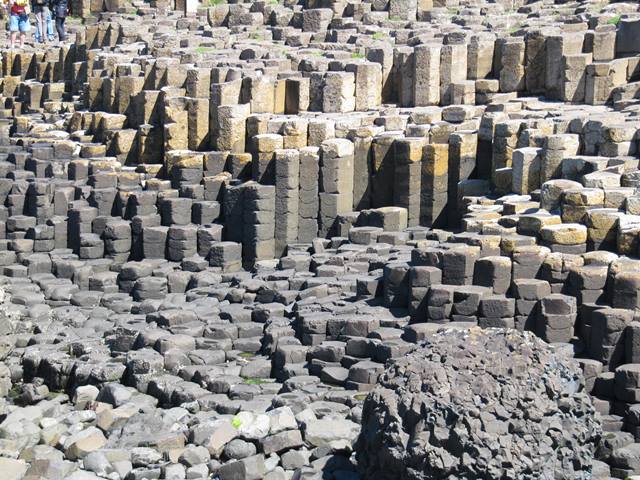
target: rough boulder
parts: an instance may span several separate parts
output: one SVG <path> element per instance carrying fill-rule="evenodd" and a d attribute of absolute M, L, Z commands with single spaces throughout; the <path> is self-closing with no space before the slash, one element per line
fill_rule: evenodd
<path fill-rule="evenodd" d="M 590 399 L 583 389 L 584 382 L 578 363 L 531 334 L 510 330 L 473 328 L 468 330 L 450 330 L 434 335 L 408 355 L 390 362 L 380 383 L 368 396 L 363 407 L 362 430 L 357 443 L 358 464 L 364 477 L 372 480 L 395 479 L 531 479 L 535 478 L 580 479 L 591 478 L 592 458 L 601 433 L 601 428 Z"/>

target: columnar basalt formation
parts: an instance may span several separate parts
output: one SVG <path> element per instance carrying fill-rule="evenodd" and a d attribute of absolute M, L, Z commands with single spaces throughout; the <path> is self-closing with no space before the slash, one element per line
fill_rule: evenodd
<path fill-rule="evenodd" d="M 411 0 L 281 0 L 250 2 L 74 2 L 72 9 L 86 20 L 69 19 L 73 44 L 2 51 L 0 94 L 0 470 L 7 479 L 268 479 L 366 478 L 374 459 L 359 460 L 352 450 L 361 430 L 363 402 L 389 366 L 398 364 L 422 342 L 453 342 L 471 328 L 530 339 L 564 371 L 578 363 L 593 409 L 571 410 L 563 398 L 554 398 L 559 411 L 602 425 L 602 435 L 575 445 L 580 459 L 562 471 L 569 478 L 625 478 L 640 475 L 640 125 L 640 9 L 635 2 Z M 478 460 L 502 455 L 504 472 L 511 472 L 516 449 L 491 442 L 471 458 L 456 458 L 449 475 L 473 471 L 477 478 L 500 478 L 493 463 Z M 567 446 L 579 436 L 559 440 L 555 423 L 541 438 Z M 439 478 L 425 468 L 398 478 Z M 438 426 L 431 447 L 443 442 L 446 427 Z M 478 430 L 481 437 L 495 426 L 490 422 Z"/>

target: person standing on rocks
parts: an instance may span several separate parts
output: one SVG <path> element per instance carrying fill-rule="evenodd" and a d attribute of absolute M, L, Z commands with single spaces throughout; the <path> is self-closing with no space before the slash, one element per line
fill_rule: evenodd
<path fill-rule="evenodd" d="M 10 41 L 10 46 L 13 50 L 15 46 L 16 37 L 19 35 L 20 48 L 23 48 L 26 36 L 26 34 L 30 29 L 29 15 L 30 11 L 28 0 L 11 0 L 9 3 L 9 19 Z"/>
<path fill-rule="evenodd" d="M 32 0 L 32 9 L 36 17 L 36 22 L 37 30 L 42 33 L 40 37 L 40 43 L 47 43 L 48 38 L 46 34 L 47 30 L 47 19 L 49 15 L 49 8 L 47 0 Z"/>
<path fill-rule="evenodd" d="M 66 41 L 65 22 L 68 11 L 68 5 L 67 0 L 51 0 L 51 8 L 55 17 L 55 24 L 59 39 L 60 43 Z"/>
<path fill-rule="evenodd" d="M 51 7 L 50 6 L 46 21 L 46 35 L 49 41 L 53 41 L 55 39 L 53 29 L 53 23 Z M 36 42 L 42 42 L 42 33 L 36 24 L 35 34 L 35 38 Z"/>

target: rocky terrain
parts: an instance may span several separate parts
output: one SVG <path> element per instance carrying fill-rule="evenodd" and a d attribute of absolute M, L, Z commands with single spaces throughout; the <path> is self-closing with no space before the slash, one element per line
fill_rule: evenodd
<path fill-rule="evenodd" d="M 280 0 L 242 2 L 72 1 L 74 42 L 20 50 L 0 49 L 0 472 L 1 480 L 110 479 L 324 480 L 462 478 L 638 478 L 640 472 L 640 9 L 637 2 L 520 0 Z"/>
<path fill-rule="evenodd" d="M 419 348 L 406 356 L 392 360 L 389 367 L 363 405 L 361 435 L 358 441 L 358 463 L 366 479 L 407 478 L 415 479 L 542 478 L 574 479 L 598 477 L 607 467 L 593 458 L 601 436 L 600 426 L 582 380 L 582 372 L 565 347 L 553 348 L 531 333 L 508 329 L 481 329 L 475 327 L 468 330 L 444 330 L 432 336 Z"/>

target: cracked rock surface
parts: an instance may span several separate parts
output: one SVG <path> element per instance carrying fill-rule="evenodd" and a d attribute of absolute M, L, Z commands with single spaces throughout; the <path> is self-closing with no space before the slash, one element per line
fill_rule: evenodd
<path fill-rule="evenodd" d="M 472 328 L 468 330 L 445 331 L 432 337 L 406 356 L 391 361 L 378 385 L 364 402 L 362 417 L 362 430 L 357 445 L 359 468 L 367 479 L 400 479 L 554 478 L 563 479 L 592 478 L 592 458 L 602 430 L 590 399 L 582 389 L 583 378 L 577 362 L 570 361 L 563 354 L 531 334 L 505 330 Z"/>

